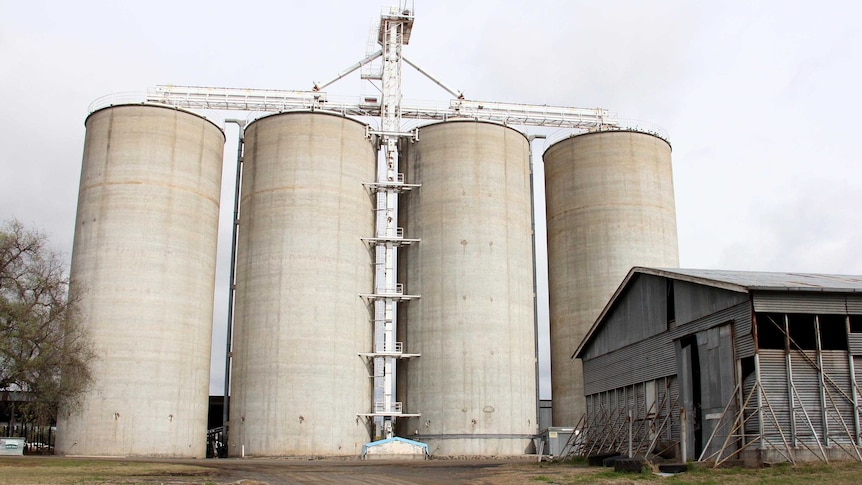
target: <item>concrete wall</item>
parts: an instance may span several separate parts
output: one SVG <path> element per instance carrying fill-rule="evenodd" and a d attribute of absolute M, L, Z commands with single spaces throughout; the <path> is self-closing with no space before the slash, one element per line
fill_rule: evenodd
<path fill-rule="evenodd" d="M 374 236 L 372 201 L 361 183 L 375 180 L 376 151 L 365 135 L 365 125 L 336 115 L 303 112 L 264 117 L 246 128 L 238 248 L 232 390 L 230 406 L 229 454 L 263 456 L 324 454 L 358 456 L 370 437 L 364 421 L 356 414 L 371 411 L 371 373 L 358 353 L 372 349 L 372 325 L 369 311 L 358 295 L 373 290 L 371 254 L 360 238 Z"/>
<path fill-rule="evenodd" d="M 149 106 L 120 106 L 97 111 L 88 116 L 71 271 L 72 293 L 80 298 L 81 318 L 92 337 L 98 358 L 94 365 L 94 385 L 86 396 L 82 412 L 58 416 L 57 454 L 79 455 L 205 457 L 205 444 L 219 200 L 224 136 L 219 128 L 202 118 L 179 110 Z"/>
<path fill-rule="evenodd" d="M 608 131 L 579 135 L 554 144 L 544 153 L 547 218 L 553 414 L 555 426 L 574 426 L 585 410 L 581 362 L 570 358 L 586 333 L 632 266 L 678 267 L 678 250 L 670 150 L 669 144 L 653 135 L 626 131 Z"/>
<path fill-rule="evenodd" d="M 521 455 L 532 445 L 529 436 L 537 432 L 529 155 L 528 140 L 519 132 L 499 125 L 469 121 L 456 121 L 422 127 L 418 142 L 408 146 L 404 168 L 408 181 L 423 185 L 403 198 L 400 219 L 409 237 L 421 238 L 421 243 L 401 251 L 401 269 L 408 293 L 422 295 L 402 308 L 400 329 L 407 351 L 422 353 L 421 357 L 403 362 L 398 389 L 406 410 L 423 416 L 401 421 L 400 433 L 428 443 L 431 455 Z"/>

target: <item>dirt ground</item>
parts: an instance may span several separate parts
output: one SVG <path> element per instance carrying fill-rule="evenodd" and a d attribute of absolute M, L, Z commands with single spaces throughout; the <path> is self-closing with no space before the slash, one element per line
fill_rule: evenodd
<path fill-rule="evenodd" d="M 315 461 L 265 460 L 221 460 L 214 464 L 221 472 L 229 472 L 228 481 L 240 476 L 270 485 L 283 484 L 342 484 L 346 483 L 369 484 L 493 484 L 508 485 L 530 483 L 538 483 L 535 478 L 547 476 L 548 467 L 539 467 L 536 462 L 512 461 L 441 460 L 417 461 L 341 461 L 319 460 Z M 591 473 L 589 468 L 581 468 L 582 473 Z"/>
<path fill-rule="evenodd" d="M 434 459 L 426 461 L 361 461 L 357 459 L 233 459 L 177 460 L 42 457 L 38 456 L 13 457 L 0 456 L 0 485 L 128 485 L 133 484 L 154 485 L 283 485 L 306 484 L 493 484 L 505 485 L 550 483 L 560 485 L 593 484 L 631 485 L 646 482 L 659 482 L 667 485 L 688 484 L 730 484 L 734 485 L 765 484 L 812 484 L 849 485 L 862 483 L 862 463 L 856 462 L 797 466 L 781 465 L 760 469 L 732 469 L 720 470 L 698 467 L 673 477 L 661 477 L 649 472 L 638 474 L 615 473 L 612 469 L 564 463 L 540 463 L 523 460 L 456 460 Z"/>
<path fill-rule="evenodd" d="M 183 485 L 192 484 L 213 485 L 374 484 L 492 484 L 509 485 L 529 483 L 570 483 L 562 477 L 573 474 L 593 474 L 602 469 L 541 464 L 534 461 L 482 460 L 375 461 L 345 460 L 256 459 L 162 460 L 127 459 L 98 459 L 43 457 L 0 457 L 0 485 L 12 484 L 19 485 L 114 484 L 160 484 Z"/>

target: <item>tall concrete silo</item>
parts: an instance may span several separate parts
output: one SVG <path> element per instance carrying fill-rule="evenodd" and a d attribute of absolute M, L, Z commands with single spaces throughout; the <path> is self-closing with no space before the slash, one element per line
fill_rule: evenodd
<path fill-rule="evenodd" d="M 246 130 L 236 274 L 236 296 L 229 436 L 230 455 L 276 456 L 293 455 L 358 455 L 371 437 L 365 420 L 356 416 L 371 409 L 371 373 L 360 353 L 371 349 L 372 329 L 369 310 L 359 295 L 373 289 L 372 257 L 361 238 L 375 234 L 372 200 L 362 183 L 375 181 L 376 152 L 373 141 L 366 138 L 366 125 L 344 117 L 327 113 L 295 112 L 265 117 L 250 124 Z"/>
<path fill-rule="evenodd" d="M 420 412 L 422 417 L 403 420 L 399 431 L 429 444 L 432 455 L 519 455 L 530 449 L 531 437 L 537 430 L 533 272 L 531 229 L 530 146 L 524 134 L 499 124 L 471 121 L 450 121 L 420 128 L 418 142 L 407 145 L 405 176 L 413 183 L 422 185 L 405 197 L 401 212 L 406 234 L 422 241 L 401 254 L 401 269 L 410 293 L 422 296 L 406 304 L 400 327 L 406 349 L 422 356 L 404 362 L 398 389 L 410 412 Z"/>
<path fill-rule="evenodd" d="M 678 249 L 670 145 L 654 135 L 633 131 L 604 131 L 578 135 L 551 145 L 544 154 L 546 193 L 553 414 L 554 425 L 575 425 L 585 411 L 581 361 L 572 361 L 571 356 L 611 296 L 632 266 L 678 267 Z"/>
<path fill-rule="evenodd" d="M 207 414 L 217 236 L 224 136 L 220 128 L 202 117 L 173 108 L 127 104 L 95 111 L 86 119 L 86 133 L 71 270 L 72 294 L 79 298 L 80 318 L 91 335 L 97 355 L 93 370 L 94 382 L 78 412 L 61 412 L 58 421 L 57 453 L 71 455 L 204 457 Z"/>

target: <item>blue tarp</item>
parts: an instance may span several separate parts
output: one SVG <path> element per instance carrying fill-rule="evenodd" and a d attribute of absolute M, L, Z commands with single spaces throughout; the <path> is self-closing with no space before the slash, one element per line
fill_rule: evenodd
<path fill-rule="evenodd" d="M 419 447 L 423 449 L 425 455 L 428 456 L 429 455 L 428 446 L 427 444 L 399 437 L 393 437 L 368 443 L 364 445 L 362 451 L 361 456 L 364 458 L 369 448 L 393 442 L 399 442 Z"/>

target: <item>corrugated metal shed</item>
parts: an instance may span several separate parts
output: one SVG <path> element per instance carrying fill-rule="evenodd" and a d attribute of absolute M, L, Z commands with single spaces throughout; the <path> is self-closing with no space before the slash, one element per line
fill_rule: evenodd
<path fill-rule="evenodd" d="M 638 275 L 652 275 L 709 286 L 742 293 L 765 292 L 793 292 L 850 293 L 845 300 L 847 306 L 862 306 L 857 295 L 862 296 L 862 276 L 852 275 L 736 271 L 722 270 L 682 269 L 633 267 L 613 295 L 573 355 L 574 358 L 579 358 L 599 326 L 603 324 L 605 318 L 617 299 L 625 290 L 632 279 Z M 774 294 L 768 300 L 774 299 Z"/>

